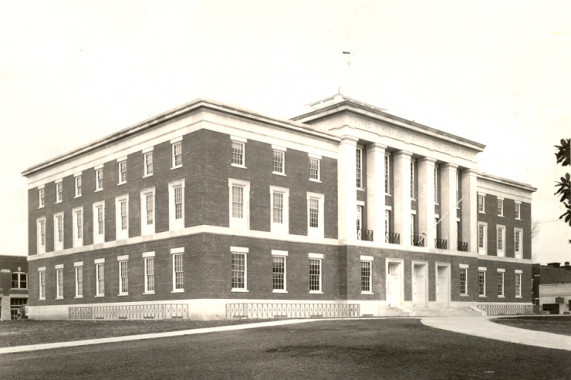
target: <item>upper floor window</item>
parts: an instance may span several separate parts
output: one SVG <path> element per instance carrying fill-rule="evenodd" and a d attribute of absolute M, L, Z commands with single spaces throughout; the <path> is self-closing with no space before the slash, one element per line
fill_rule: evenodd
<path fill-rule="evenodd" d="M 74 178 L 74 185 L 75 193 L 75 197 L 80 197 L 82 194 L 82 176 L 80 175 L 76 175 Z"/>
<path fill-rule="evenodd" d="M 500 198 L 498 198 L 497 201 L 497 208 L 498 216 L 504 216 L 504 200 Z"/>
<path fill-rule="evenodd" d="M 483 213 L 485 213 L 485 194 L 480 194 L 479 192 L 478 197 L 478 212 Z"/>
<path fill-rule="evenodd" d="M 129 220 L 128 207 L 128 195 L 116 197 L 116 240 L 129 238 L 128 227 Z"/>
<path fill-rule="evenodd" d="M 247 140 L 242 138 L 231 136 L 232 144 L 232 162 L 231 162 L 233 166 L 245 167 L 245 144 Z"/>
<path fill-rule="evenodd" d="M 523 250 L 522 248 L 523 238 L 523 229 L 519 228 L 515 228 L 514 231 L 514 247 L 515 257 L 521 259 Z"/>
<path fill-rule="evenodd" d="M 171 141 L 171 168 L 177 168 L 182 166 L 182 137 Z"/>
<path fill-rule="evenodd" d="M 438 164 L 435 164 L 434 169 L 434 202 L 435 204 L 439 204 L 439 190 L 438 192 L 439 186 L 439 171 L 440 169 Z"/>
<path fill-rule="evenodd" d="M 245 181 L 241 181 L 233 179 L 229 179 L 229 192 L 230 200 L 229 204 L 230 224 L 230 228 L 249 229 L 249 199 L 250 183 Z"/>
<path fill-rule="evenodd" d="M 37 219 L 37 252 L 38 254 L 45 253 L 46 249 L 46 221 L 45 216 L 41 218 Z"/>
<path fill-rule="evenodd" d="M 11 288 L 16 289 L 27 289 L 27 273 L 21 272 L 13 272 L 11 275 Z"/>
<path fill-rule="evenodd" d="M 324 237 L 324 194 L 319 194 L 311 193 L 307 192 L 308 222 L 308 236 L 322 238 Z"/>
<path fill-rule="evenodd" d="M 485 223 L 478 223 L 478 252 L 481 254 L 487 254 L 487 224 Z"/>
<path fill-rule="evenodd" d="M 145 151 L 143 154 L 143 177 L 145 177 L 153 175 L 153 152 L 154 151 L 150 150 L 149 151 Z"/>
<path fill-rule="evenodd" d="M 169 230 L 176 230 L 184 228 L 184 180 L 180 180 L 169 184 Z"/>
<path fill-rule="evenodd" d="M 497 255 L 500 256 L 504 256 L 505 254 L 505 226 L 502 226 L 498 225 L 497 228 Z"/>
<path fill-rule="evenodd" d="M 273 173 L 276 174 L 280 174 L 285 175 L 285 148 L 282 148 L 274 147 L 273 152 Z"/>
<path fill-rule="evenodd" d="M 462 198 L 461 195 L 461 172 L 462 171 L 458 170 L 456 172 L 456 206 L 459 210 L 461 204 L 460 202 Z"/>
<path fill-rule="evenodd" d="M 63 198 L 63 189 L 61 180 L 58 180 L 60 181 L 55 183 L 56 189 L 56 203 L 61 202 L 62 202 Z"/>
<path fill-rule="evenodd" d="M 127 179 L 127 162 L 125 157 L 118 162 L 118 184 L 121 184 L 126 183 Z"/>
<path fill-rule="evenodd" d="M 155 230 L 155 189 L 153 188 L 151 189 L 146 189 L 141 192 L 141 231 L 142 235 L 147 235 L 154 234 Z"/>
<path fill-rule="evenodd" d="M 101 167 L 95 169 L 95 191 L 99 191 L 103 189 L 103 168 Z"/>
<path fill-rule="evenodd" d="M 93 227 L 94 233 L 93 240 L 95 244 L 102 243 L 104 242 L 105 212 L 105 205 L 104 201 L 93 204 Z"/>
<path fill-rule="evenodd" d="M 38 207 L 41 208 L 45 206 L 45 191 L 44 187 L 42 187 L 38 189 Z"/>
<path fill-rule="evenodd" d="M 79 247 L 83 245 L 83 208 L 77 208 L 72 211 L 73 215 L 73 247 Z"/>
<path fill-rule="evenodd" d="M 416 195 L 415 176 L 415 171 L 416 161 L 415 159 L 411 159 L 410 168 L 410 196 L 412 200 L 416 199 Z"/>
<path fill-rule="evenodd" d="M 384 183 L 385 190 L 385 194 L 391 194 L 390 180 L 391 176 L 390 167 L 390 154 L 385 154 L 384 158 L 384 162 L 385 174 L 384 172 L 385 178 L 385 185 Z"/>
<path fill-rule="evenodd" d="M 359 190 L 363 188 L 362 173 L 362 160 L 363 152 L 362 148 L 357 148 L 356 151 L 356 186 Z"/>
<path fill-rule="evenodd" d="M 63 213 L 59 213 L 54 215 L 54 249 L 57 250 L 62 250 L 64 246 L 64 215 Z"/>
<path fill-rule="evenodd" d="M 356 207 L 356 222 L 357 238 L 360 239 L 361 239 L 361 235 L 363 226 L 362 225 L 363 205 L 358 204 Z"/>
<path fill-rule="evenodd" d="M 280 233 L 287 234 L 289 231 L 289 191 L 288 189 L 270 186 L 271 203 L 271 231 L 275 233 Z"/>
<path fill-rule="evenodd" d="M 319 181 L 321 180 L 320 176 L 321 156 L 311 155 L 310 153 L 309 160 L 309 179 L 315 181 Z"/>
<path fill-rule="evenodd" d="M 515 219 L 521 219 L 521 203 L 517 202 L 515 204 Z"/>

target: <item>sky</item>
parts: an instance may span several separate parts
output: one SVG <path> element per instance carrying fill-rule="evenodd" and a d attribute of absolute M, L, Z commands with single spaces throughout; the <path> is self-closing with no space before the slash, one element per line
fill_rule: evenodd
<path fill-rule="evenodd" d="M 353 98 L 386 109 L 389 113 L 485 144 L 487 149 L 478 156 L 479 170 L 530 184 L 538 189 L 533 196 L 532 214 L 540 232 L 533 238 L 533 259 L 539 263 L 571 261 L 571 228 L 557 218 L 564 212 L 554 193 L 556 180 L 569 170 L 556 165 L 554 145 L 571 134 L 571 1 L 492 1 L 308 1 L 164 1 L 12 1 L 0 0 L 0 174 L 5 186 L 0 186 L 0 235 L 0 254 L 27 255 L 27 187 L 21 172 L 31 166 L 115 132 L 157 114 L 203 96 L 278 117 L 290 118 L 304 112 L 305 105 L 341 91 Z M 343 51 L 352 52 L 349 73 Z"/>

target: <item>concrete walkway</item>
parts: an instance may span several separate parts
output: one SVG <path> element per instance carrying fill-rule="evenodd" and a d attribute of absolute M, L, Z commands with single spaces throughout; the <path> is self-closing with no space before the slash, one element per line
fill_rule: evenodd
<path fill-rule="evenodd" d="M 571 336 L 557 334 L 524 329 L 504 325 L 490 321 L 491 317 L 475 316 L 455 316 L 453 317 L 430 317 L 422 318 L 421 321 L 424 325 L 435 328 L 491 339 L 546 348 L 565 350 L 571 351 Z"/>

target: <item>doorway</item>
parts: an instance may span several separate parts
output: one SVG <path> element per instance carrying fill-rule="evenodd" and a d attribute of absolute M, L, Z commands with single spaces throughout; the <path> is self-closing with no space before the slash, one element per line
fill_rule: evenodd
<path fill-rule="evenodd" d="M 415 308 L 426 308 L 428 296 L 427 295 L 427 276 L 426 272 L 427 266 L 425 263 L 413 263 L 413 277 L 412 282 L 413 304 Z"/>
<path fill-rule="evenodd" d="M 449 304 L 450 296 L 450 268 L 449 264 L 436 264 L 436 304 L 440 307 L 448 308 Z"/>
<path fill-rule="evenodd" d="M 402 268 L 403 264 L 399 261 L 387 261 L 387 277 L 386 275 L 387 282 L 386 286 L 387 292 L 387 305 L 395 307 L 400 307 L 402 303 Z"/>

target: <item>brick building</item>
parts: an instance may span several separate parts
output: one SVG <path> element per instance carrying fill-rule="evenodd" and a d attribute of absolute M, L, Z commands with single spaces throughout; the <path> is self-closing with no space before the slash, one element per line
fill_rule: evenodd
<path fill-rule="evenodd" d="M 0 255 L 0 320 L 5 320 L 16 319 L 22 305 L 26 305 L 28 300 L 28 275 L 27 271 L 28 265 L 26 256 Z"/>
<path fill-rule="evenodd" d="M 548 312 L 552 314 L 558 314 L 569 313 L 571 310 L 571 266 L 569 262 L 565 262 L 564 266 L 557 262 L 553 262 L 546 265 L 534 264 L 532 266 L 533 281 L 532 292 L 532 302 L 540 307 L 543 312 Z"/>
<path fill-rule="evenodd" d="M 424 310 L 499 305 L 516 308 L 531 305 L 531 193 L 536 190 L 528 185 L 478 172 L 475 158 L 484 145 L 388 114 L 380 109 L 340 95 L 312 104 L 307 113 L 287 121 L 210 100 L 199 99 L 26 170 L 23 174 L 28 178 L 30 298 L 30 318 L 131 318 L 185 316 L 196 318 L 220 318 L 240 316 L 379 315 L 394 313 L 420 313 Z"/>

